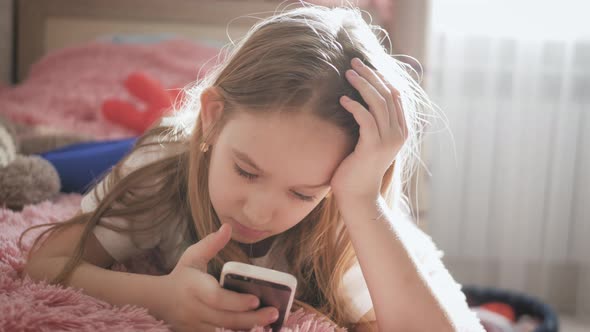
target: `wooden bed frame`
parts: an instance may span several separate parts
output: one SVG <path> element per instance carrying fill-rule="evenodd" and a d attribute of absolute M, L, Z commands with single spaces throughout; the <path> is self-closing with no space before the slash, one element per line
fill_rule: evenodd
<path fill-rule="evenodd" d="M 222 45 L 230 41 L 227 33 L 233 41 L 242 36 L 257 20 L 271 15 L 288 7 L 298 6 L 299 0 L 15 0 L 16 20 L 15 62 L 17 83 L 23 80 L 27 75 L 30 65 L 52 50 L 110 35 L 133 34 L 153 35 L 158 34 L 175 35 Z M 370 0 L 303 0 L 307 2 L 316 1 L 325 4 L 357 3 L 374 24 L 378 24 L 387 30 L 393 45 L 394 53 L 410 55 L 424 63 L 424 43 L 426 32 L 429 0 L 391 0 L 393 13 L 382 15 L 382 9 L 373 6 Z M 381 21 L 380 16 L 388 17 Z M 384 45 L 389 50 L 389 45 Z"/>
<path fill-rule="evenodd" d="M 80 0 L 17 0 L 17 26 L 16 51 L 17 83 L 26 77 L 30 66 L 48 52 L 52 50 L 102 37 L 125 34 L 174 35 L 221 45 L 230 41 L 228 34 L 234 40 L 242 36 L 257 19 L 269 16 L 278 9 L 293 5 L 292 2 L 275 0 Z"/>

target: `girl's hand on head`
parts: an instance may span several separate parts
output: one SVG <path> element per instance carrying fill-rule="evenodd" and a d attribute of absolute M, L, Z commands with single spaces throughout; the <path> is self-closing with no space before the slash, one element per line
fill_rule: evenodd
<path fill-rule="evenodd" d="M 356 203 L 360 200 L 364 203 L 376 202 L 380 195 L 380 189 L 383 176 L 393 162 L 408 136 L 408 132 L 399 93 L 382 75 L 364 64 L 355 57 L 352 62 L 353 69 L 347 71 L 346 76 L 351 85 L 360 92 L 363 99 L 369 107 L 368 110 L 361 104 L 345 96 L 340 98 L 341 105 L 353 115 L 360 128 L 359 140 L 353 152 L 345 158 L 337 169 L 331 181 L 332 190 L 339 207 L 349 206 Z"/>
<path fill-rule="evenodd" d="M 160 288 L 152 290 L 158 293 L 159 309 L 159 316 L 172 326 L 175 331 L 214 331 L 219 327 L 237 330 L 248 330 L 255 326 L 265 326 L 274 322 L 273 315 L 279 312 L 274 308 L 268 307 L 253 311 L 260 305 L 257 296 L 230 291 L 221 287 L 216 279 L 207 273 L 207 264 L 228 242 L 231 237 L 231 226 L 223 225 L 218 231 L 209 235 L 186 250 L 180 259 L 175 268 L 170 274 L 162 277 L 162 284 Z"/>

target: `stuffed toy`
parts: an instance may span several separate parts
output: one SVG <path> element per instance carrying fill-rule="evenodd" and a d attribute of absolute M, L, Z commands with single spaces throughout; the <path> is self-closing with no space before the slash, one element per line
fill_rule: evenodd
<path fill-rule="evenodd" d="M 5 207 L 15 210 L 21 210 L 25 205 L 34 204 L 52 198 L 60 192 L 60 178 L 53 165 L 43 158 L 33 155 L 23 155 L 37 153 L 67 145 L 72 143 L 90 140 L 86 136 L 69 135 L 44 127 L 33 128 L 13 123 L 6 118 L 0 116 L 0 207 Z"/>
<path fill-rule="evenodd" d="M 142 109 L 138 109 L 133 103 L 119 99 L 113 98 L 104 101 L 101 109 L 103 116 L 109 121 L 121 125 L 134 131 L 138 134 L 142 134 L 146 130 L 169 110 L 176 99 L 181 97 L 182 89 L 165 89 L 160 82 L 142 72 L 134 72 L 128 76 L 124 82 L 124 86 L 130 94 L 147 105 Z"/>

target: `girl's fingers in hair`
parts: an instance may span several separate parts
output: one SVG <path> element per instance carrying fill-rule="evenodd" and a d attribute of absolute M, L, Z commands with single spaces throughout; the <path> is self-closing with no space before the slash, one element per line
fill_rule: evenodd
<path fill-rule="evenodd" d="M 395 117 L 395 122 L 391 124 L 393 127 L 398 129 L 404 139 L 408 137 L 407 136 L 408 129 L 407 129 L 405 117 L 402 104 L 401 102 L 401 98 L 398 91 L 396 90 L 395 89 L 396 97 L 395 104 L 396 106 L 394 110 L 395 114 L 394 119 Z"/>
<path fill-rule="evenodd" d="M 265 326 L 270 324 L 278 319 L 278 310 L 273 307 L 266 307 L 255 311 L 243 312 L 233 312 L 217 310 L 208 307 L 205 312 L 208 318 L 208 323 L 216 326 L 234 330 L 249 330 L 255 326 Z"/>
<path fill-rule="evenodd" d="M 400 128 L 403 137 L 407 138 L 408 132 L 405 117 L 401 100 L 401 96 L 399 92 L 391 83 L 387 81 L 381 73 L 377 72 L 375 73 L 381 78 L 389 92 L 392 97 L 394 107 L 391 108 L 390 113 L 390 123 L 393 128 Z"/>
<path fill-rule="evenodd" d="M 387 89 L 384 84 L 371 68 L 363 64 L 358 58 L 354 58 L 352 62 L 353 70 L 346 71 L 352 86 L 357 89 L 369 107 L 369 110 L 377 120 L 380 136 L 384 136 L 389 127 L 389 114 L 388 109 L 392 106 L 392 101 L 388 100 L 388 96 Z"/>
<path fill-rule="evenodd" d="M 396 105 L 397 105 L 396 109 L 396 113 L 399 119 L 398 121 L 400 130 L 404 139 L 408 138 L 408 129 L 406 124 L 405 115 L 402 104 L 401 97 L 399 97 L 399 93 L 398 92 L 398 97 L 396 100 Z"/>
<path fill-rule="evenodd" d="M 386 84 L 387 80 L 377 71 L 366 65 L 361 60 L 357 58 L 353 58 L 351 63 L 354 69 L 371 84 L 379 93 L 385 100 L 387 104 L 387 110 L 384 109 L 387 119 L 389 124 L 390 112 L 386 111 L 393 109 L 394 105 L 394 99 L 390 91 L 390 90 Z"/>
<path fill-rule="evenodd" d="M 357 102 L 346 96 L 342 96 L 340 99 L 341 104 L 346 110 L 352 114 L 356 121 L 359 125 L 359 143 L 365 142 L 373 144 L 377 144 L 380 140 L 379 132 L 377 126 L 376 120 L 373 115 L 370 114 L 363 105 Z"/>
<path fill-rule="evenodd" d="M 364 110 L 374 118 L 377 124 L 376 129 L 380 138 L 384 134 L 382 126 L 383 121 L 385 121 L 384 112 L 379 110 L 380 109 L 386 107 L 386 102 L 379 94 L 377 90 L 364 78 L 355 70 L 351 69 L 346 71 L 346 75 L 351 85 L 358 90 L 361 96 L 368 106 L 368 111 L 363 107 Z"/>
<path fill-rule="evenodd" d="M 249 311 L 258 308 L 259 304 L 259 300 L 256 296 L 249 294 L 243 294 L 225 289 L 219 286 L 215 289 L 207 291 L 201 296 L 201 300 L 211 307 L 221 310 L 239 312 Z"/>

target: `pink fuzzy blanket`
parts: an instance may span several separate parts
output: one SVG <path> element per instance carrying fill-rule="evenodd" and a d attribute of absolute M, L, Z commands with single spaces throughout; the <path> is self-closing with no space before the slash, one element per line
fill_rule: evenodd
<path fill-rule="evenodd" d="M 81 130 L 97 138 L 118 138 L 133 135 L 129 130 L 106 122 L 99 113 L 101 102 L 108 97 L 131 98 L 124 90 L 121 83 L 130 72 L 141 70 L 158 79 L 167 87 L 180 87 L 196 79 L 200 67 L 215 55 L 218 50 L 184 41 L 175 40 L 151 45 L 117 45 L 106 43 L 94 43 L 65 49 L 49 54 L 38 62 L 32 69 L 27 80 L 19 86 L 0 88 L 0 113 L 16 121 L 31 124 L 58 126 L 66 132 L 77 132 Z M 25 257 L 16 244 L 20 235 L 29 226 L 67 219 L 77 211 L 82 196 L 76 194 L 63 194 L 53 200 L 27 206 L 20 213 L 0 207 L 0 331 L 170 331 L 165 323 L 154 318 L 143 308 L 132 306 L 117 307 L 83 294 L 80 290 L 50 285 L 44 282 L 34 282 L 27 277 L 22 278 L 21 273 L 25 264 Z M 312 315 L 300 310 L 291 315 L 282 331 L 335 331 L 339 329 Z M 120 270 L 150 270 L 149 260 L 137 260 L 131 267 L 117 266 Z M 42 231 L 37 229 L 27 234 L 23 242 L 24 249 L 29 251 L 34 236 Z M 261 327 L 251 331 L 263 331 Z"/>

